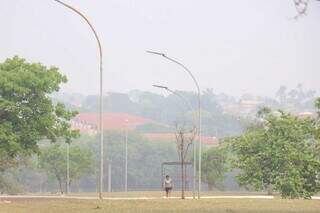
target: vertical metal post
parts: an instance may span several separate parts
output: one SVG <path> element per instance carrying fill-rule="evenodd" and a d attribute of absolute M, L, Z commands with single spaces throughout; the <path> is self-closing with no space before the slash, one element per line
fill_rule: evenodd
<path fill-rule="evenodd" d="M 197 158 L 196 155 L 196 141 L 194 141 L 193 144 L 193 199 L 195 199 L 196 182 L 196 177 L 197 179 L 196 174 L 197 174 L 196 171 Z"/>
<path fill-rule="evenodd" d="M 202 179 L 201 181 L 202 175 L 201 171 L 202 169 L 202 163 L 201 165 L 202 159 L 202 145 L 201 134 L 202 129 L 201 114 L 201 97 L 200 88 L 198 91 L 198 102 L 199 124 L 199 134 L 198 132 L 199 138 L 199 166 L 198 171 L 199 169 L 198 176 L 198 199 L 200 199 L 201 187 Z"/>
<path fill-rule="evenodd" d="M 103 194 L 102 196 L 103 190 L 103 173 L 104 173 L 103 169 L 104 165 L 103 166 L 104 160 L 103 161 L 104 155 L 104 146 L 103 139 L 104 141 L 103 128 L 103 80 L 102 57 L 102 53 L 101 51 L 100 58 L 100 89 L 99 108 L 99 119 L 100 145 L 100 172 L 99 197 L 101 201 L 103 198 Z"/>
<path fill-rule="evenodd" d="M 42 193 L 42 177 L 40 173 L 39 187 L 39 191 L 41 195 Z"/>
<path fill-rule="evenodd" d="M 70 155 L 69 153 L 70 145 L 71 144 L 67 143 L 67 174 L 66 189 L 66 194 L 69 194 L 70 190 L 69 188 L 70 178 Z"/>
<path fill-rule="evenodd" d="M 128 129 L 127 122 L 129 121 L 126 121 L 125 134 L 125 192 L 129 191 L 128 190 Z"/>
<path fill-rule="evenodd" d="M 180 146 L 181 148 L 180 152 L 181 158 L 181 198 L 184 199 L 185 199 L 185 183 L 184 168 L 184 142 L 183 135 L 181 135 L 181 142 Z"/>
<path fill-rule="evenodd" d="M 162 162 L 161 167 L 161 181 L 160 179 L 161 185 L 160 189 L 162 190 L 164 186 L 163 187 L 164 175 L 164 165 Z"/>
<path fill-rule="evenodd" d="M 112 187 L 111 183 L 112 179 L 111 178 L 112 174 L 112 170 L 111 165 L 112 167 L 112 163 L 110 160 L 108 163 L 108 192 L 111 192 L 112 190 L 111 186 Z"/>

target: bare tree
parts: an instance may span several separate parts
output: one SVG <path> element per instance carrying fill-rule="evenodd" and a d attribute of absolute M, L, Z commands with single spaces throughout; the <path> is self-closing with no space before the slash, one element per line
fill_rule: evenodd
<path fill-rule="evenodd" d="M 303 15 L 307 15 L 306 14 L 309 4 L 309 0 L 293 0 L 295 7 L 297 11 L 297 15 L 293 18 L 297 19 L 301 16 Z M 316 1 L 320 1 L 320 0 L 314 0 Z"/>
<path fill-rule="evenodd" d="M 186 169 L 185 164 L 189 148 L 194 142 L 194 140 L 197 134 L 196 128 L 194 127 L 189 131 L 187 131 L 184 125 L 178 126 L 180 125 L 176 124 L 176 142 L 179 159 L 181 163 L 181 198 L 185 200 L 185 193 L 186 183 L 185 179 L 186 175 Z"/>

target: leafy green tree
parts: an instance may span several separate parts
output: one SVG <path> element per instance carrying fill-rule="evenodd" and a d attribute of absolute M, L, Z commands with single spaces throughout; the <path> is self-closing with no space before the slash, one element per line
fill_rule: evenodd
<path fill-rule="evenodd" d="M 91 150 L 87 148 L 81 148 L 78 146 L 70 146 L 69 156 L 70 170 L 70 179 L 69 183 L 66 183 L 67 159 L 67 154 L 66 147 L 58 144 L 55 144 L 42 150 L 39 159 L 39 163 L 41 168 L 46 172 L 49 177 L 57 180 L 59 185 L 60 192 L 63 193 L 65 184 L 69 184 L 69 187 L 73 181 L 74 182 L 78 180 L 83 176 L 93 171 L 93 167 L 94 163 L 93 158 L 93 154 Z"/>
<path fill-rule="evenodd" d="M 317 135 L 316 120 L 311 118 L 301 119 L 287 113 L 281 112 L 277 114 L 265 110 L 266 115 L 260 116 L 265 119 L 259 124 L 251 127 L 243 135 L 231 139 L 231 148 L 236 157 L 233 162 L 233 167 L 242 170 L 238 176 L 239 184 L 254 187 L 256 190 L 267 189 L 272 186 L 275 190 L 279 191 L 284 198 L 296 198 L 300 197 L 309 198 L 320 190 L 320 172 L 319 147 L 320 143 Z"/>
<path fill-rule="evenodd" d="M 14 180 L 9 177 L 6 177 L 9 175 L 5 174 L 1 174 L 3 175 L 0 175 L 0 193 L 3 194 L 3 193 L 14 194 L 21 193 L 23 190 L 21 186 Z"/>
<path fill-rule="evenodd" d="M 317 98 L 315 102 L 315 106 L 318 110 L 318 117 L 320 117 L 319 108 L 320 110 L 320 98 Z"/>
<path fill-rule="evenodd" d="M 67 111 L 62 103 L 53 104 L 49 94 L 59 91 L 61 83 L 66 83 L 67 77 L 59 73 L 57 68 L 54 67 L 48 68 L 39 63 L 27 63 L 23 58 L 15 57 L 11 59 L 7 59 L 4 63 L 0 63 L 0 143 L 0 150 L 1 156 L 5 156 L 5 158 L 12 159 L 21 154 L 29 154 L 38 152 L 39 148 L 37 142 L 43 139 L 48 139 L 53 142 L 62 137 L 69 141 L 77 135 L 77 131 L 70 130 L 69 120 L 77 114 L 75 112 Z"/>
<path fill-rule="evenodd" d="M 202 176 L 204 183 L 205 181 L 208 185 L 209 190 L 217 189 L 222 190 L 223 188 L 225 176 L 226 172 L 228 171 L 227 166 L 227 158 L 228 154 L 227 149 L 224 149 L 226 148 L 219 146 L 221 147 L 213 147 L 204 152 L 202 156 L 202 170 L 203 176 Z"/>
<path fill-rule="evenodd" d="M 0 193 L 14 194 L 23 192 L 24 190 L 21 183 L 18 180 L 20 176 L 18 175 L 20 167 L 25 167 L 29 165 L 30 164 L 30 160 L 28 156 L 21 156 L 14 158 L 8 158 L 4 155 L 0 157 Z"/>

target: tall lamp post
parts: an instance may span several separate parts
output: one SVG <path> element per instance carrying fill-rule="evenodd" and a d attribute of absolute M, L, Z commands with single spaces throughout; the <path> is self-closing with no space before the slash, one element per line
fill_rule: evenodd
<path fill-rule="evenodd" d="M 183 100 L 191 111 L 193 110 L 193 108 L 191 104 L 185 97 L 171 89 L 166 86 L 160 85 L 154 85 L 152 86 L 158 88 L 163 89 L 177 96 Z M 196 174 L 196 147 L 194 142 L 193 144 L 193 151 L 194 157 L 193 162 L 194 160 L 193 179 L 193 199 L 195 199 L 195 190 L 196 180 L 195 182 Z M 195 125 L 195 119 L 193 122 L 193 125 Z"/>
<path fill-rule="evenodd" d="M 201 164 L 202 158 L 201 160 L 202 152 L 201 133 L 201 125 L 202 121 L 201 116 L 201 91 L 198 83 L 191 71 L 184 65 L 176 60 L 167 56 L 166 54 L 158 52 L 151 51 L 147 51 L 147 53 L 153 54 L 161 56 L 170 61 L 178 65 L 184 69 L 190 76 L 194 82 L 196 86 L 198 94 L 198 117 L 199 121 L 198 128 L 199 146 L 199 161 L 198 168 L 199 166 L 198 181 L 198 197 L 200 200 L 201 184 Z M 196 155 L 195 151 L 194 150 L 194 159 Z"/>
<path fill-rule="evenodd" d="M 128 190 L 128 119 L 126 119 L 125 122 L 125 192 L 129 191 Z"/>
<path fill-rule="evenodd" d="M 99 58 L 99 62 L 100 82 L 100 88 L 99 93 L 100 91 L 99 106 L 99 122 L 100 142 L 100 169 L 99 198 L 102 199 L 103 197 L 102 193 L 103 191 L 103 140 L 103 124 L 102 120 L 103 106 L 103 68 L 102 63 L 103 65 L 102 58 L 102 46 L 98 35 L 95 29 L 87 17 L 81 12 L 75 8 L 70 5 L 63 2 L 64 1 L 57 0 L 53 0 L 56 2 L 71 10 L 77 14 L 82 18 L 83 18 L 90 28 L 93 33 L 98 45 Z"/>

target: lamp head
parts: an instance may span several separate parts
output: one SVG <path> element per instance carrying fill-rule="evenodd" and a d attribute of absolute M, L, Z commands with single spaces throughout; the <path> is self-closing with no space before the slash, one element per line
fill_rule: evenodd
<path fill-rule="evenodd" d="M 158 55 L 165 57 L 166 55 L 164 53 L 152 51 L 145 51 L 148 53 Z"/>
<path fill-rule="evenodd" d="M 168 90 L 168 87 L 160 85 L 153 85 L 151 86 L 163 89 Z"/>

